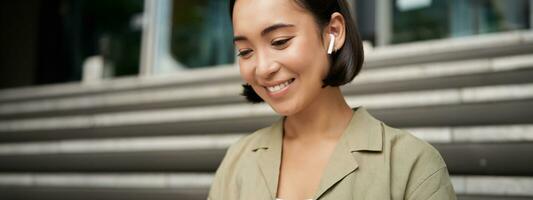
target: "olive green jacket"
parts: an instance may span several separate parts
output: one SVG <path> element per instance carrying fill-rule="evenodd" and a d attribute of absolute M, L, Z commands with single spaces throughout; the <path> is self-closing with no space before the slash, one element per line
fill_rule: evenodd
<path fill-rule="evenodd" d="M 319 187 L 314 196 L 313 200 L 343 200 L 347 199 L 368 200 L 402 200 L 443 200 L 456 199 L 446 166 L 438 151 L 427 143 L 402 130 L 393 128 L 374 118 L 362 107 L 354 108 L 354 114 L 348 126 L 338 142 L 322 176 Z M 280 165 L 282 147 L 283 127 L 283 117 L 271 126 L 259 130 L 242 138 L 230 147 L 217 171 L 210 189 L 208 199 L 213 200 L 274 200 L 276 196 Z"/>

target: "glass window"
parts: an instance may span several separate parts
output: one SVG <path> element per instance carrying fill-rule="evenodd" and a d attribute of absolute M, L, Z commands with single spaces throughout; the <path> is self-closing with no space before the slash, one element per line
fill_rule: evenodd
<path fill-rule="evenodd" d="M 2 66 L 10 66 L 9 71 L 2 69 L 0 73 L 0 88 L 9 88 L 14 87 L 78 81 L 82 79 L 83 66 L 91 60 L 100 62 L 94 62 L 107 77 L 134 75 L 139 72 L 139 61 L 142 26 L 143 0 L 57 0 L 53 1 L 37 0 L 26 0 L 24 1 L 4 1 L 0 3 L 2 18 L 0 25 L 6 29 L 2 29 L 0 44 L 5 49 L 9 49 L 14 51 L 2 51 Z"/>
<path fill-rule="evenodd" d="M 458 36 L 496 32 L 523 29 L 527 29 L 529 25 L 528 19 L 529 17 L 529 5 L 530 1 L 526 0 L 503 1 L 499 0 L 476 0 L 472 1 L 456 0 L 452 0 L 451 9 L 451 35 L 455 37 Z"/>
<path fill-rule="evenodd" d="M 376 4 L 375 0 L 359 0 L 354 2 L 355 8 L 355 13 L 354 13 L 361 36 L 363 40 L 368 41 L 374 43 L 376 42 L 375 38 L 376 32 L 376 24 L 375 20 Z"/>
<path fill-rule="evenodd" d="M 447 37 L 449 32 L 449 19 L 448 15 L 449 11 L 449 0 L 430 0 L 426 1 L 414 0 L 394 0 L 392 15 L 392 34 L 391 43 L 402 43 L 406 42 L 442 38 Z"/>
<path fill-rule="evenodd" d="M 232 40 L 232 35 L 231 24 L 228 12 L 228 0 L 197 0 L 193 1 L 187 0 L 173 0 L 173 8 L 171 24 L 171 46 L 170 48 L 171 54 L 181 68 L 194 68 L 219 65 L 233 63 L 235 56 Z"/>
<path fill-rule="evenodd" d="M 73 23 L 81 26 L 73 29 L 71 34 L 78 37 L 79 41 L 79 55 L 74 55 L 81 58 L 83 63 L 76 62 L 77 66 L 82 65 L 88 57 L 97 56 L 102 58 L 104 67 L 104 76 L 111 77 L 134 75 L 139 74 L 140 40 L 141 42 L 142 24 L 143 0 L 115 0 L 111 1 L 103 0 L 72 0 L 70 4 L 81 4 L 78 9 L 73 9 L 71 15 L 79 15 L 79 18 L 74 18 Z"/>
<path fill-rule="evenodd" d="M 515 0 L 511 1 L 495 0 L 393 0 L 392 17 L 392 36 L 391 43 L 398 43 L 450 37 L 456 37 L 479 34 L 506 31 L 525 29 L 529 28 L 530 4 L 530 0 Z"/>

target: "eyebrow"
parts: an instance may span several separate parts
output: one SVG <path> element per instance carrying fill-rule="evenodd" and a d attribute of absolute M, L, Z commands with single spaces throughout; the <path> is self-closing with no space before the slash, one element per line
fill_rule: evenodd
<path fill-rule="evenodd" d="M 261 36 L 263 36 L 281 28 L 294 27 L 294 25 L 290 24 L 281 23 L 277 23 L 270 26 L 261 31 Z M 235 36 L 233 40 L 234 43 L 238 41 L 246 40 L 248 39 L 244 36 Z"/>

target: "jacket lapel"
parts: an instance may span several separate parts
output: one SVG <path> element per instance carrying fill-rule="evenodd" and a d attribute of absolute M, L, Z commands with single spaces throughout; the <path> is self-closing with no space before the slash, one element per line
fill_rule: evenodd
<path fill-rule="evenodd" d="M 354 108 L 354 112 L 351 120 L 348 126 L 345 130 L 333 152 L 322 176 L 318 190 L 313 199 L 318 199 L 322 196 L 338 182 L 351 173 L 355 173 L 359 166 L 353 152 L 362 151 L 382 151 L 382 131 L 380 122 L 372 117 L 362 106 L 358 108 Z"/>
<path fill-rule="evenodd" d="M 325 192 L 339 181 L 349 174 L 355 171 L 358 167 L 357 162 L 351 153 L 345 142 L 339 141 L 333 153 L 330 158 L 330 159 L 322 176 L 317 192 L 313 198 L 314 199 L 319 199 Z"/>
<path fill-rule="evenodd" d="M 265 131 L 267 131 L 260 140 L 258 145 L 252 150 L 259 154 L 258 156 L 258 164 L 264 180 L 267 186 L 272 199 L 275 199 L 277 190 L 281 158 L 283 127 L 283 118 L 281 118 L 268 129 Z"/>

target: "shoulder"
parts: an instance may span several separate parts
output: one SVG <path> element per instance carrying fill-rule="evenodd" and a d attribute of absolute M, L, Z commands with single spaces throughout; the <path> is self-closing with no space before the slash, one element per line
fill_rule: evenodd
<path fill-rule="evenodd" d="M 454 199 L 454 194 L 445 162 L 438 150 L 428 143 L 416 137 L 407 131 L 402 129 L 394 128 L 383 123 L 385 148 L 387 147 L 390 154 L 390 160 L 393 177 L 397 179 L 401 185 L 405 184 L 405 194 L 408 199 L 426 199 L 435 194 L 444 195 L 450 199 Z"/>
<path fill-rule="evenodd" d="M 237 195 L 239 194 L 238 189 L 240 186 L 239 177 L 245 175 L 248 173 L 253 173 L 253 168 L 249 167 L 254 161 L 253 150 L 265 136 L 271 132 L 272 125 L 258 130 L 250 134 L 240 138 L 228 148 L 223 158 L 221 163 L 217 169 L 208 194 L 208 199 L 239 199 Z"/>
<path fill-rule="evenodd" d="M 385 146 L 388 146 L 392 152 L 394 152 L 399 159 L 411 160 L 428 164 L 432 168 L 440 168 L 445 167 L 445 163 L 437 149 L 427 142 L 423 140 L 416 137 L 409 132 L 403 129 L 394 128 L 382 123 L 384 135 L 384 140 Z"/>

